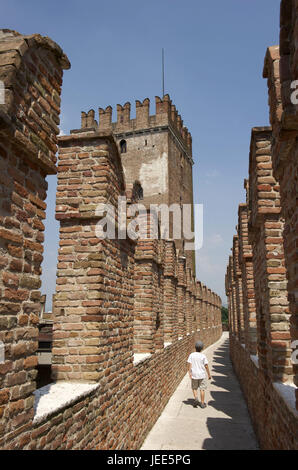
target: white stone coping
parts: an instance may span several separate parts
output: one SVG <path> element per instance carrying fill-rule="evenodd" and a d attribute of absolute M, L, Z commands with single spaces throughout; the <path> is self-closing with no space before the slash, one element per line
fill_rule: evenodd
<path fill-rule="evenodd" d="M 133 356 L 133 364 L 136 365 L 144 361 L 152 356 L 152 354 L 150 353 L 135 353 Z"/>
<path fill-rule="evenodd" d="M 250 357 L 253 362 L 258 369 L 259 367 L 259 359 L 257 355 L 250 355 Z"/>
<path fill-rule="evenodd" d="M 71 405 L 78 400 L 88 395 L 99 387 L 99 384 L 67 382 L 56 382 L 37 389 L 34 393 L 35 397 L 34 409 L 35 413 L 33 421 L 35 425 L 48 418 L 53 414 Z"/>
<path fill-rule="evenodd" d="M 164 348 L 166 348 L 172 344 L 172 342 L 164 342 Z"/>
<path fill-rule="evenodd" d="M 178 340 L 182 340 L 183 338 L 183 336 L 179 336 L 178 339 Z"/>
<path fill-rule="evenodd" d="M 41 365 L 51 365 L 52 363 L 52 354 L 49 352 L 38 352 L 37 354 L 38 360 L 38 364 Z"/>
<path fill-rule="evenodd" d="M 273 382 L 273 386 L 278 393 L 283 399 L 291 413 L 297 418 L 298 418 L 298 412 L 296 409 L 296 404 L 295 393 L 296 387 L 294 383 L 291 383 Z"/>

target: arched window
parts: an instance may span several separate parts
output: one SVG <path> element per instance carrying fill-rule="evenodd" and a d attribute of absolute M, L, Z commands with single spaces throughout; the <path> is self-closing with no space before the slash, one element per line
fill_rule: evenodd
<path fill-rule="evenodd" d="M 127 146 L 126 139 L 125 141 L 124 139 L 120 141 L 120 152 L 122 153 L 126 153 L 127 151 Z"/>
<path fill-rule="evenodd" d="M 142 200 L 144 196 L 143 195 L 143 189 L 140 183 L 141 182 L 135 181 L 133 185 L 132 198 L 137 201 L 138 200 Z"/>

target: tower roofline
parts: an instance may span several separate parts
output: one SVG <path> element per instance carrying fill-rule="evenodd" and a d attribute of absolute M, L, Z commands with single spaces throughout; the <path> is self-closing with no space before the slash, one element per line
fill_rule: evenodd
<path fill-rule="evenodd" d="M 182 143 L 190 157 L 192 156 L 192 138 L 190 133 L 187 128 L 183 125 L 183 121 L 174 104 L 173 105 L 169 95 L 165 94 L 162 99 L 158 96 L 155 97 L 155 114 L 150 115 L 150 99 L 146 97 L 143 101 L 137 100 L 135 102 L 136 118 L 130 119 L 131 103 L 127 101 L 123 106 L 117 103 L 117 120 L 113 123 L 112 118 L 113 111 L 111 105 L 104 108 L 98 108 L 98 113 L 99 117 L 98 122 L 95 118 L 95 113 L 93 109 L 88 112 L 81 112 L 81 129 L 92 128 L 98 128 L 99 132 L 103 130 L 112 132 L 116 134 L 140 130 L 144 130 L 158 128 L 162 126 L 168 126 L 176 136 Z"/>

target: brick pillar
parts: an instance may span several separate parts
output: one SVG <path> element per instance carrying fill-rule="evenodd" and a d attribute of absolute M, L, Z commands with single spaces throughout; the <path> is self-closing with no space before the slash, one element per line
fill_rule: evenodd
<path fill-rule="evenodd" d="M 215 327 L 216 325 L 216 298 L 215 293 L 212 292 L 212 298 L 211 296 L 212 300 L 212 327 Z"/>
<path fill-rule="evenodd" d="M 260 333 L 258 340 L 258 352 L 261 366 L 272 380 L 287 381 L 292 375 L 289 321 L 289 310 L 287 296 L 287 285 L 283 244 L 283 233 L 284 223 L 281 215 L 279 186 L 273 176 L 271 156 L 271 128 L 255 128 L 252 130 L 249 171 L 249 204 L 251 208 L 249 222 L 249 240 L 253 248 L 253 253 L 255 288 L 257 320 Z"/>
<path fill-rule="evenodd" d="M 218 331 L 219 337 L 222 335 L 222 325 L 221 314 L 222 302 L 220 297 L 218 295 L 217 297 L 217 301 L 218 317 L 217 315 L 218 320 L 217 322 L 219 329 L 219 333 Z"/>
<path fill-rule="evenodd" d="M 195 304 L 196 314 L 196 328 L 197 330 L 201 330 L 202 328 L 202 292 L 201 283 L 200 281 L 196 281 L 196 300 Z"/>
<path fill-rule="evenodd" d="M 185 336 L 187 332 L 186 327 L 187 316 L 186 315 L 186 258 L 182 256 L 178 256 L 178 278 L 177 289 L 178 311 L 178 333 L 180 337 Z"/>
<path fill-rule="evenodd" d="M 100 223 L 104 221 L 103 212 L 98 211 L 100 203 L 109 203 L 112 211 L 118 204 L 118 196 L 124 193 L 124 181 L 120 157 L 113 137 L 102 133 L 88 132 L 59 137 L 59 146 L 58 183 L 56 205 L 56 217 L 60 222 L 60 245 L 58 259 L 57 281 L 54 308 L 53 344 L 52 357 L 52 375 L 55 380 L 63 380 L 97 382 L 105 375 L 106 381 L 112 372 L 121 373 L 132 362 L 133 322 L 133 271 L 134 243 L 129 238 L 123 240 L 101 237 L 98 231 Z"/>
<path fill-rule="evenodd" d="M 257 350 L 257 336 L 256 313 L 254 285 L 253 261 L 252 259 L 252 247 L 248 240 L 248 211 L 247 204 L 240 204 L 238 212 L 238 224 L 239 246 L 239 261 L 242 277 L 243 303 L 244 325 L 244 336 L 245 344 L 251 354 L 256 354 Z"/>
<path fill-rule="evenodd" d="M 207 288 L 203 283 L 202 286 L 202 325 L 205 330 L 208 326 L 207 325 L 207 302 L 206 298 L 207 292 Z"/>
<path fill-rule="evenodd" d="M 298 349 L 298 323 L 297 292 L 298 278 L 297 255 L 298 220 L 297 213 L 297 191 L 298 183 L 297 179 L 298 151 L 297 139 L 298 131 L 298 105 L 293 102 L 290 95 L 295 92 L 291 83 L 298 79 L 297 68 L 297 59 L 298 55 L 297 48 L 298 40 L 297 17 L 297 2 L 282 0 L 280 14 L 280 49 L 276 46 L 268 48 L 265 59 L 263 77 L 267 78 L 269 99 L 269 112 L 273 135 L 272 150 L 272 156 L 273 174 L 280 186 L 281 206 L 282 215 L 285 221 L 283 237 L 284 241 L 285 262 L 288 284 L 288 295 L 290 318 L 290 330 L 293 349 Z M 298 387 L 298 364 L 293 361 L 294 383 Z M 298 410 L 298 389 L 296 387 L 296 407 Z"/>
<path fill-rule="evenodd" d="M 213 321 L 213 293 L 211 289 L 209 289 L 209 312 L 210 310 L 209 317 L 209 326 L 211 342 L 215 341 L 214 340 L 214 336 Z"/>
<path fill-rule="evenodd" d="M 227 299 L 228 307 L 228 313 L 229 331 L 229 335 L 233 334 L 233 330 L 232 313 L 231 291 L 231 283 L 230 264 L 230 256 L 229 258 L 229 262 L 227 266 L 225 277 L 225 291 Z"/>
<path fill-rule="evenodd" d="M 215 327 L 216 325 L 216 298 L 215 293 L 212 292 L 212 327 Z"/>
<path fill-rule="evenodd" d="M 186 329 L 187 333 L 191 333 L 192 331 L 192 325 L 193 321 L 192 314 L 192 298 L 191 300 L 192 294 L 192 285 L 191 270 L 188 266 L 186 269 Z"/>
<path fill-rule="evenodd" d="M 233 253 L 234 261 L 233 265 L 234 271 L 234 276 L 236 295 L 236 301 L 237 309 L 236 313 L 237 317 L 237 324 L 238 340 L 244 345 L 244 313 L 243 303 L 242 280 L 242 275 L 239 262 L 239 240 L 238 235 L 233 237 Z"/>
<path fill-rule="evenodd" d="M 219 299 L 219 323 L 221 331 L 222 333 L 222 322 L 221 318 L 222 318 L 221 312 L 222 308 L 222 300 L 220 296 Z"/>
<path fill-rule="evenodd" d="M 175 251 L 174 266 L 175 287 L 174 294 L 174 315 L 175 319 L 174 326 L 174 336 L 177 340 L 178 339 L 179 333 L 179 315 L 178 294 L 178 257 Z"/>
<path fill-rule="evenodd" d="M 163 351 L 164 347 L 164 291 L 164 276 L 163 253 L 163 248 L 164 240 L 157 240 L 157 247 L 158 251 L 157 262 L 157 267 L 158 273 L 156 281 L 154 288 L 155 297 L 154 302 L 157 306 L 156 321 L 155 337 L 154 341 L 155 347 L 155 352 Z"/>
<path fill-rule="evenodd" d="M 176 258 L 175 243 L 171 240 L 167 240 L 165 243 L 165 250 L 164 273 L 164 342 L 172 342 L 178 338 L 178 330 L 176 327 L 178 323 L 178 317 L 176 293 L 177 285 L 177 280 L 175 271 L 176 267 Z"/>
<path fill-rule="evenodd" d="M 234 257 L 232 257 L 231 260 L 231 284 L 232 304 L 232 308 L 233 326 L 234 334 L 237 339 L 238 337 L 238 324 L 237 317 L 238 319 L 237 308 L 237 303 L 236 288 L 236 284 L 234 272 Z"/>
<path fill-rule="evenodd" d="M 0 364 L 0 448 L 14 436 L 16 440 L 12 448 L 23 447 L 30 438 L 25 432 L 19 440 L 17 435 L 30 428 L 34 413 L 33 409 L 37 359 L 36 352 L 38 344 L 38 326 L 40 309 L 41 264 L 43 257 L 44 226 L 47 184 L 45 180 L 47 174 L 56 174 L 55 159 L 60 108 L 60 98 L 63 70 L 70 67 L 68 60 L 58 45 L 50 39 L 39 35 L 23 36 L 13 31 L 0 30 L 1 55 L 0 60 L 0 79 L 5 84 L 5 104 L 0 105 L 0 190 L 1 194 L 0 211 L 0 288 L 1 298 L 0 339 L 5 345 L 5 353 L 4 362 Z"/>
<path fill-rule="evenodd" d="M 208 288 L 206 288 L 206 324 L 208 329 L 210 329 L 211 323 L 211 290 Z"/>
<path fill-rule="evenodd" d="M 192 282 L 191 299 L 192 317 L 192 331 L 194 331 L 194 333 L 197 329 L 197 319 L 196 300 L 196 280 L 195 276 L 192 276 Z"/>
<path fill-rule="evenodd" d="M 134 288 L 134 353 L 153 353 L 157 350 L 163 349 L 163 321 L 162 312 L 160 306 L 160 299 L 162 284 L 162 274 L 160 269 L 158 240 L 143 239 L 139 239 L 137 244 L 135 256 L 135 272 L 134 277 L 135 281 Z M 150 228 L 151 219 L 149 213 L 147 214 L 148 228 Z"/>

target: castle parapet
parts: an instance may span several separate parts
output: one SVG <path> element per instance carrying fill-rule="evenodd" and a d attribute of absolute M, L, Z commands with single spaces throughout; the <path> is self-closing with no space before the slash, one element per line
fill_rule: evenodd
<path fill-rule="evenodd" d="M 187 128 L 183 125 L 183 121 L 176 108 L 173 104 L 168 94 L 162 98 L 155 96 L 155 102 L 156 114 L 150 116 L 150 101 L 148 97 L 142 101 L 136 100 L 135 105 L 136 117 L 131 120 L 131 102 L 126 102 L 123 106 L 117 103 L 117 120 L 112 123 L 112 107 L 108 105 L 105 109 L 98 108 L 99 119 L 97 124 L 93 108 L 90 111 L 81 113 L 81 129 L 88 129 L 96 127 L 100 130 L 111 131 L 115 134 L 119 133 L 143 130 L 164 126 L 169 126 L 173 132 L 180 140 L 189 154 L 192 155 L 192 140 L 191 135 Z"/>
<path fill-rule="evenodd" d="M 150 100 L 147 98 L 145 98 L 142 103 L 138 100 L 136 100 L 136 123 L 137 125 L 141 125 L 145 127 L 149 127 L 149 116 Z"/>
<path fill-rule="evenodd" d="M 81 112 L 81 127 L 82 129 L 87 128 L 97 128 L 98 126 L 98 124 L 96 120 L 95 119 L 95 111 L 92 109 L 87 112 L 89 113 Z"/>
<path fill-rule="evenodd" d="M 107 106 L 105 110 L 101 108 L 98 108 L 99 116 L 99 130 L 111 130 L 112 126 L 112 108 L 111 106 Z"/>

